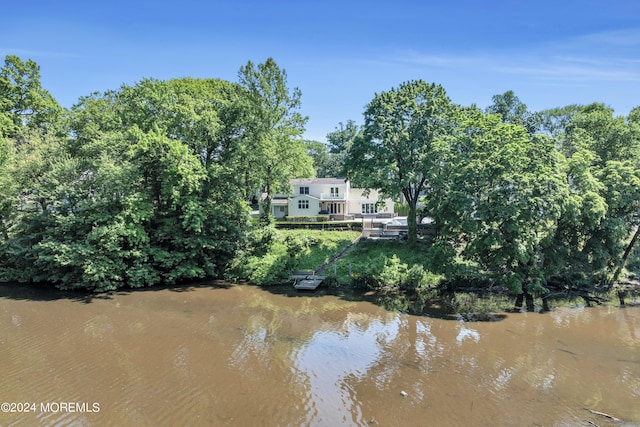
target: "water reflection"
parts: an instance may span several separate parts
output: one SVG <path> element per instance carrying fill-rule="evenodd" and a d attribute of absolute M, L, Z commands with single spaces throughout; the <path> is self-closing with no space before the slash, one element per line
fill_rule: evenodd
<path fill-rule="evenodd" d="M 0 414 L 0 425 L 246 425 L 309 426 L 502 425 L 582 425 L 586 420 L 605 427 L 609 421 L 584 410 L 588 408 L 617 416 L 631 424 L 640 424 L 640 308 L 561 308 L 548 313 L 514 313 L 495 323 L 466 322 L 392 312 L 366 301 L 348 301 L 338 296 L 286 296 L 243 285 L 224 289 L 201 287 L 178 293 L 165 290 L 116 295 L 86 304 L 66 299 L 47 301 L 17 297 L 0 286 L 0 371 L 4 400 L 97 400 L 103 409 L 97 414 L 76 413 Z"/>
<path fill-rule="evenodd" d="M 384 322 L 379 319 L 369 319 L 365 316 L 350 313 L 338 330 L 326 330 L 316 332 L 309 341 L 292 354 L 296 370 L 307 380 L 307 424 L 316 425 L 365 424 L 362 419 L 362 412 L 357 394 L 350 384 L 361 380 L 369 374 L 369 370 L 380 358 L 384 348 L 397 337 L 399 326 L 397 317 L 388 322 Z"/>

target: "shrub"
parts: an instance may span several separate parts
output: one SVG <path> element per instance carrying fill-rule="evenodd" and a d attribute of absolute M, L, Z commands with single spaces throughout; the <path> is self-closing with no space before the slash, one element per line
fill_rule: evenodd
<path fill-rule="evenodd" d="M 270 250 L 264 255 L 260 257 L 250 257 L 246 265 L 248 272 L 248 278 L 253 283 L 261 285 L 272 285 L 281 283 L 286 279 L 290 257 L 287 245 L 281 242 L 276 242 L 271 245 Z"/>
<path fill-rule="evenodd" d="M 405 290 L 411 291 L 415 291 L 420 290 L 427 287 L 429 283 L 429 279 L 427 273 L 422 265 L 418 264 L 414 264 L 406 271 L 405 275 L 401 284 L 401 288 Z"/>
<path fill-rule="evenodd" d="M 391 258 L 386 258 L 381 271 L 378 276 L 377 284 L 379 288 L 387 288 L 391 290 L 398 290 L 405 279 L 407 270 L 407 264 L 401 262 L 397 255 L 393 254 Z"/>

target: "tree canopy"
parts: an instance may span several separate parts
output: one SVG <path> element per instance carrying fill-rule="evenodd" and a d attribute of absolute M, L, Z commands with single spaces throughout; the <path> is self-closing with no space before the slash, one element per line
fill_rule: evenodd
<path fill-rule="evenodd" d="M 62 108 L 42 86 L 37 63 L 8 55 L 0 72 L 0 252 L 0 281 L 48 282 L 65 289 L 109 290 L 124 287 L 139 287 L 233 274 L 261 264 L 259 276 L 275 280 L 283 275 L 270 269 L 285 265 L 300 245 L 274 237 L 270 212 L 271 196 L 287 191 L 291 177 L 348 176 L 353 184 L 408 203 L 409 243 L 431 269 L 452 283 L 471 280 L 517 293 L 547 293 L 554 289 L 590 289 L 619 279 L 638 239 L 640 220 L 640 107 L 624 118 L 603 104 L 571 105 L 533 113 L 511 90 L 495 97 L 487 109 L 454 105 L 441 85 L 413 79 L 375 95 L 365 109 L 363 126 L 349 119 L 327 135 L 327 144 L 302 139 L 307 118 L 300 115 L 301 90 L 288 87 L 287 74 L 272 58 L 240 67 L 237 83 L 213 78 L 143 79 L 134 84 L 84 96 L 69 110 Z M 435 234 L 418 245 L 417 213 L 431 217 Z M 248 200 L 263 193 L 263 222 L 256 225 L 250 221 Z M 385 273 L 403 270 L 391 260 Z M 426 270 L 406 267 L 421 278 Z M 253 262 L 262 255 L 270 262 Z"/>
<path fill-rule="evenodd" d="M 439 172 L 440 160 L 439 155 L 448 144 L 456 129 L 457 108 L 448 98 L 442 86 L 421 81 L 409 81 L 387 92 L 381 92 L 368 104 L 364 115 L 365 121 L 363 133 L 360 137 L 355 138 L 349 151 L 348 165 L 349 177 L 369 189 L 380 189 L 382 194 L 397 198 L 400 193 L 409 206 L 408 225 L 409 243 L 416 243 L 416 209 L 419 198 L 429 190 Z"/>
<path fill-rule="evenodd" d="M 62 115 L 42 115 L 50 106 L 43 109 L 43 100 L 50 100 L 40 86 L 36 65 L 30 61 L 25 66 L 11 57 L 10 79 L 3 79 L 2 114 L 10 119 L 0 141 L 0 181 L 2 189 L 0 248 L 5 255 L 0 263 L 0 280 L 52 282 L 61 288 L 114 289 L 124 286 L 139 287 L 205 277 L 220 277 L 234 256 L 249 228 L 247 199 L 260 185 L 286 182 L 309 163 L 300 137 L 304 120 L 292 110 L 299 105 L 299 93 L 287 94 L 285 74 L 271 59 L 255 71 L 251 63 L 240 70 L 247 78 L 243 85 L 216 79 L 185 78 L 162 81 L 146 78 L 135 84 L 81 98 L 63 120 Z M 23 87 L 30 96 L 15 96 L 13 87 Z"/>

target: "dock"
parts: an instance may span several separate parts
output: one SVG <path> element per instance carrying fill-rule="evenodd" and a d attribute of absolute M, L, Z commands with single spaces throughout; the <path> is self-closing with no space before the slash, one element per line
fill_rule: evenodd
<path fill-rule="evenodd" d="M 317 275 L 312 272 L 296 272 L 290 276 L 290 279 L 294 281 L 294 288 L 298 290 L 315 290 L 319 287 L 322 282 L 327 276 Z"/>

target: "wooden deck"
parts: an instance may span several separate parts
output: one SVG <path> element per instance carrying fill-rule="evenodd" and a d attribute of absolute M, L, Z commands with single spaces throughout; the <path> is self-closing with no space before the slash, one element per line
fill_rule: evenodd
<path fill-rule="evenodd" d="M 316 290 L 320 284 L 321 284 L 323 279 L 300 279 L 295 282 L 294 287 L 295 289 L 300 290 Z"/>
<path fill-rule="evenodd" d="M 290 276 L 290 280 L 294 280 L 294 288 L 298 290 L 316 290 L 327 276 L 317 275 L 313 272 L 308 272 L 298 271 Z"/>

